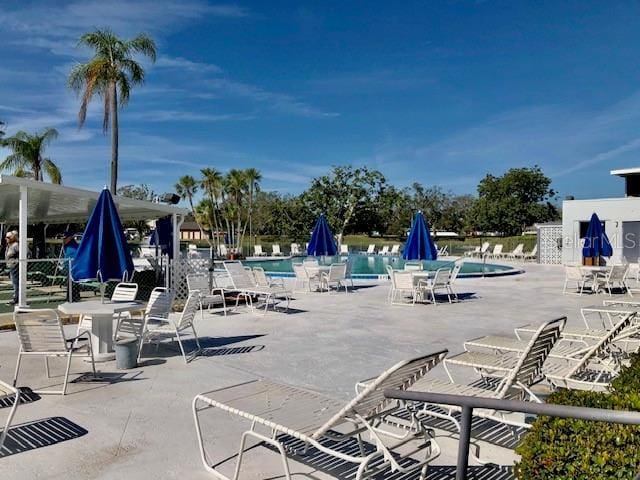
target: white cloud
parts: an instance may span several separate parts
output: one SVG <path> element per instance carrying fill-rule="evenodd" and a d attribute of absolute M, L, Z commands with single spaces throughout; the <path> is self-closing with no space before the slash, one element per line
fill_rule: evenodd
<path fill-rule="evenodd" d="M 182 57 L 160 56 L 155 63 L 155 67 L 163 68 L 192 71 L 200 73 L 212 73 L 210 72 L 218 73 L 222 71 L 222 69 L 216 65 L 202 62 L 195 62 Z"/>

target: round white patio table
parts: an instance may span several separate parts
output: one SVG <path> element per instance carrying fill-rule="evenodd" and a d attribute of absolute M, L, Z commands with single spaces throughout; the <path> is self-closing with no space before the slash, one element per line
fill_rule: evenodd
<path fill-rule="evenodd" d="M 83 316 L 83 314 L 92 318 L 90 334 L 93 352 L 95 361 L 107 361 L 112 360 L 116 357 L 113 348 L 113 327 L 114 315 L 127 312 L 132 312 L 144 310 L 146 304 L 139 302 L 103 302 L 99 300 L 86 301 L 61 304 L 57 307 L 59 312 L 65 315 Z"/>
<path fill-rule="evenodd" d="M 320 277 L 321 272 L 322 273 L 328 273 L 330 269 L 330 267 L 329 266 L 321 265 L 305 265 L 303 264 L 309 276 L 314 277 Z"/>

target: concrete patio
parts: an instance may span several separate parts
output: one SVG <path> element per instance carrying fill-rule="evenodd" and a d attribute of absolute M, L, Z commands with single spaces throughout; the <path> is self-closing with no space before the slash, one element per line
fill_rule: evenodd
<path fill-rule="evenodd" d="M 132 371 L 116 371 L 115 361 L 97 365 L 109 381 L 104 383 L 80 382 L 70 384 L 68 396 L 45 396 L 20 406 L 6 449 L 0 453 L 0 467 L 5 478 L 34 479 L 211 479 L 201 465 L 190 407 L 194 395 L 260 377 L 316 390 L 345 401 L 352 397 L 355 381 L 374 376 L 400 360 L 447 347 L 452 354 L 462 350 L 462 341 L 486 334 L 513 335 L 513 327 L 566 315 L 570 325 L 579 323 L 579 307 L 601 303 L 605 295 L 561 295 L 564 273 L 560 266 L 525 265 L 525 274 L 497 278 L 459 279 L 457 290 L 464 298 L 460 303 L 405 307 L 386 304 L 388 282 L 357 282 L 354 293 L 297 293 L 288 313 L 251 314 L 244 307 L 226 317 L 206 313 L 196 325 L 205 351 L 186 366 L 177 349 L 162 345 L 157 352 L 149 348 L 141 365 Z M 215 459 L 222 460 L 235 454 L 245 424 L 217 411 L 204 412 L 207 447 Z M 283 478 L 279 456 L 261 445 L 248 454 L 244 478 Z M 444 451 L 427 473 L 430 479 L 454 478 L 457 441 L 451 438 L 437 439 Z M 0 332 L 0 379 L 11 382 L 19 342 L 14 331 Z M 27 359 L 18 386 L 39 389 L 59 384 L 61 377 L 46 379 L 42 359 Z M 315 462 L 291 463 L 294 478 L 344 478 L 337 468 L 317 458 Z M 515 454 L 505 446 L 483 446 L 483 456 L 503 465 L 511 463 Z M 482 478 L 495 479 L 512 478 L 506 470 L 473 467 L 483 470 Z M 71 367 L 75 373 L 89 369 L 79 359 Z M 473 372 L 461 372 L 460 381 L 475 379 Z M 54 360 L 54 374 L 62 375 L 62 362 Z M 231 477 L 234 461 L 221 467 Z M 440 366 L 432 374 L 445 375 Z"/>

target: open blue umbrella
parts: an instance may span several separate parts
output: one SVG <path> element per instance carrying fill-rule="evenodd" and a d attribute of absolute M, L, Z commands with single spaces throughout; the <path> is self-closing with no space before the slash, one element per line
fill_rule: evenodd
<path fill-rule="evenodd" d="M 337 253 L 337 247 L 332 233 L 323 213 L 318 218 L 310 239 L 307 250 L 307 254 L 311 256 L 335 256 Z"/>
<path fill-rule="evenodd" d="M 596 213 L 593 213 L 590 220 L 584 240 L 584 245 L 582 251 L 583 257 L 608 257 L 612 256 L 612 248 L 608 238 L 602 227 L 602 224 Z"/>
<path fill-rule="evenodd" d="M 405 244 L 402 257 L 406 260 L 437 260 L 437 250 L 434 243 L 431 238 L 428 225 L 421 211 L 419 211 L 414 218 L 409 236 Z"/>
<path fill-rule="evenodd" d="M 132 277 L 134 270 L 131 254 L 125 238 L 121 222 L 113 199 L 109 191 L 105 188 L 101 193 L 86 226 L 82 239 L 72 266 L 71 275 L 73 280 L 77 282 L 88 281 L 98 281 L 103 283 L 109 280 L 126 280 Z"/>

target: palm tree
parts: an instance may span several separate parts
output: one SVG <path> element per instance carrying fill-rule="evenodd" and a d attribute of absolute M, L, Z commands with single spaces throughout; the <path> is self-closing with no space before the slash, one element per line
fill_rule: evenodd
<path fill-rule="evenodd" d="M 191 212 L 199 228 L 201 234 L 201 238 L 204 238 L 204 232 L 202 227 L 196 216 L 193 202 L 193 198 L 198 189 L 198 184 L 193 176 L 189 175 L 185 175 L 180 177 L 178 181 L 175 185 L 176 192 L 183 200 L 187 200 L 190 206 Z"/>
<path fill-rule="evenodd" d="M 59 184 L 63 181 L 60 170 L 50 158 L 43 156 L 45 148 L 53 139 L 57 138 L 58 134 L 57 130 L 53 128 L 47 128 L 43 131 L 32 135 L 22 131 L 17 132 L 14 136 L 4 139 L 2 143 L 13 151 L 0 165 L 0 170 L 11 170 L 18 176 L 29 176 L 38 181 L 44 181 L 44 173 L 46 173 L 52 183 Z"/>
<path fill-rule="evenodd" d="M 249 233 L 250 239 L 253 239 L 252 230 L 252 222 L 253 206 L 254 196 L 259 190 L 259 183 L 262 178 L 260 171 L 254 168 L 249 168 L 244 170 L 245 179 L 248 184 L 249 190 L 249 210 L 248 214 L 249 224 Z"/>
<path fill-rule="evenodd" d="M 2 129 L 5 124 L 6 123 L 1 120 L 0 121 L 0 146 L 4 145 L 3 144 L 2 137 L 3 137 L 5 133 Z"/>
<path fill-rule="evenodd" d="M 225 178 L 225 189 L 233 200 L 232 207 L 229 214 L 234 218 L 235 224 L 233 228 L 235 235 L 237 252 L 242 254 L 242 238 L 243 234 L 242 223 L 242 205 L 245 194 L 248 194 L 248 185 L 247 178 L 243 170 L 235 169 L 231 169 Z"/>
<path fill-rule="evenodd" d="M 145 73 L 140 64 L 133 60 L 133 54 L 138 53 L 145 55 L 155 62 L 156 56 L 156 44 L 147 34 L 142 34 L 131 40 L 121 40 L 108 29 L 99 30 L 81 35 L 78 46 L 86 46 L 95 50 L 95 55 L 86 63 L 77 65 L 72 68 L 68 81 L 70 88 L 83 95 L 79 112 L 79 123 L 80 127 L 84 124 L 89 103 L 95 94 L 103 98 L 104 102 L 103 131 L 107 132 L 110 122 L 112 151 L 111 160 L 111 192 L 116 195 L 117 189 L 118 163 L 118 93 L 121 106 L 127 104 L 132 86 L 142 84 L 144 80 Z"/>
<path fill-rule="evenodd" d="M 212 231 L 213 238 L 217 249 L 218 245 L 219 218 L 218 220 L 219 204 L 218 203 L 222 193 L 223 181 L 223 177 L 221 173 L 214 168 L 203 168 L 201 172 L 202 177 L 200 186 L 206 194 L 210 206 L 206 211 L 210 216 L 209 223 L 213 226 Z"/>

